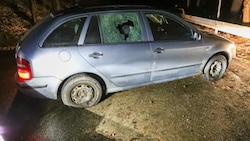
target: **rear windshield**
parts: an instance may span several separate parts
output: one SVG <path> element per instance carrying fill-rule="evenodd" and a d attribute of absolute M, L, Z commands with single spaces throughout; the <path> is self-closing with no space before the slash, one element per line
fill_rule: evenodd
<path fill-rule="evenodd" d="M 51 20 L 52 19 L 52 15 L 49 15 L 47 16 L 36 24 L 29 30 L 28 29 L 28 33 L 27 31 L 23 36 L 22 35 L 21 42 L 27 38 L 25 37 L 28 37 L 34 30 L 35 29 L 39 26 Z"/>

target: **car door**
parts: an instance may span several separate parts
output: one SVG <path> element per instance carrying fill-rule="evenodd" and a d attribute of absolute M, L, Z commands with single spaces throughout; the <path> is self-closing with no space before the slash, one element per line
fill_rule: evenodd
<path fill-rule="evenodd" d="M 202 60 L 202 56 L 205 50 L 202 40 L 195 40 L 191 38 L 193 33 L 191 29 L 184 24 L 177 20 L 172 17 L 163 14 L 151 13 L 146 13 L 145 15 L 148 22 L 148 26 L 150 27 L 152 35 L 152 40 L 153 40 L 150 44 L 153 54 L 153 59 L 151 80 L 156 81 L 171 80 L 185 77 L 190 76 L 197 74 L 200 70 Z"/>
<path fill-rule="evenodd" d="M 149 82 L 150 78 L 151 65 L 152 56 L 149 44 L 146 42 L 144 42 L 143 29 L 141 25 L 140 20 L 138 13 L 134 12 L 127 12 L 123 13 L 111 13 L 103 14 L 96 16 L 92 16 L 89 25 L 84 42 L 83 46 L 79 46 L 79 51 L 82 57 L 117 86 L 122 87 L 137 85 Z"/>

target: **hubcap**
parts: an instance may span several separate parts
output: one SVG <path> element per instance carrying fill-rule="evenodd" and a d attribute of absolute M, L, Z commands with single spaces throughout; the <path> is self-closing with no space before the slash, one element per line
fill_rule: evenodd
<path fill-rule="evenodd" d="M 214 77 L 219 76 L 222 69 L 222 63 L 219 61 L 215 61 L 211 66 L 210 73 L 212 77 Z"/>
<path fill-rule="evenodd" d="M 85 104 L 90 101 L 91 101 L 94 96 L 94 91 L 92 87 L 86 84 L 83 84 L 79 85 L 73 88 L 71 92 L 71 98 L 74 103 L 79 104 Z"/>

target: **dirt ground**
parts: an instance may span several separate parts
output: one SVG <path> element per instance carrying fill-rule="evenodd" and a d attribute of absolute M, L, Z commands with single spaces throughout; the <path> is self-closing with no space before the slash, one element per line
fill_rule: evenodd
<path fill-rule="evenodd" d="M 154 140 L 158 141 L 165 140 L 249 140 L 250 136 L 250 61 L 250 40 L 223 33 L 219 35 L 234 41 L 237 47 L 237 56 L 228 69 L 223 79 L 213 83 L 207 82 L 199 76 L 182 80 L 170 82 L 123 92 L 113 95 L 111 99 L 103 102 L 95 107 L 88 109 L 92 112 L 97 113 L 105 118 L 102 121 L 96 129 L 97 132 L 110 138 L 126 140 Z"/>

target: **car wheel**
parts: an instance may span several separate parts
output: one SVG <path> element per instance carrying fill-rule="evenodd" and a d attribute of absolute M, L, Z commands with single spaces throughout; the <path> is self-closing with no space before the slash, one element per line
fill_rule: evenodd
<path fill-rule="evenodd" d="M 227 59 L 222 55 L 217 55 L 213 57 L 208 61 L 208 62 L 205 67 L 204 72 L 204 77 L 209 81 L 213 81 L 211 82 L 219 80 L 223 75 L 227 67 Z"/>
<path fill-rule="evenodd" d="M 62 102 L 66 105 L 73 107 L 81 108 L 85 108 L 93 106 L 97 104 L 100 100 L 102 96 L 102 88 L 99 82 L 95 79 L 85 74 L 79 74 L 71 77 L 66 81 L 62 87 L 61 92 L 61 94 Z"/>

